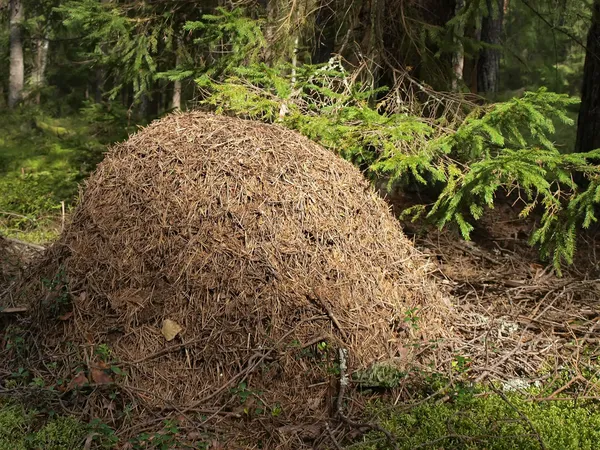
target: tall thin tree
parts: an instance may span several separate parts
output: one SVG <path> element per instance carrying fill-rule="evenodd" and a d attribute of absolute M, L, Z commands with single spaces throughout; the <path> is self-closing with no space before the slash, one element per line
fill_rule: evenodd
<path fill-rule="evenodd" d="M 8 104 L 9 108 L 14 108 L 22 99 L 24 84 L 24 61 L 22 36 L 23 8 L 22 0 L 10 0 L 9 5 L 10 17 L 9 21 L 10 31 L 9 38 L 10 42 L 9 75 L 9 83 Z"/>
<path fill-rule="evenodd" d="M 35 93 L 35 102 L 39 105 L 41 101 L 41 91 L 45 83 L 45 73 L 48 59 L 49 41 L 48 36 L 45 34 L 35 38 L 35 60 L 31 72 L 31 86 Z"/>
<path fill-rule="evenodd" d="M 464 48 L 462 40 L 464 37 L 464 24 L 460 23 L 456 29 L 455 42 L 456 48 L 452 56 L 453 73 L 452 86 L 452 91 L 457 91 L 460 89 L 464 74 L 464 64 L 465 60 L 464 53 Z M 462 12 L 465 5 L 465 0 L 456 0 L 455 11 L 455 15 L 457 16 Z"/>
<path fill-rule="evenodd" d="M 182 81 L 178 79 L 173 82 L 173 89 L 171 107 L 174 110 L 181 110 Z M 183 44 L 182 40 L 177 40 L 177 46 L 175 49 L 176 54 L 175 67 L 178 68 L 181 64 L 182 60 L 181 55 Z"/>

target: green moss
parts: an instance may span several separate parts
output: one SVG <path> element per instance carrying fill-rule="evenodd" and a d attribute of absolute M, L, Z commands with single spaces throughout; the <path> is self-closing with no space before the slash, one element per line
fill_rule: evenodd
<path fill-rule="evenodd" d="M 59 416 L 51 419 L 43 418 L 33 410 L 26 411 L 20 406 L 8 403 L 0 403 L 0 450 L 35 450 L 39 449 L 50 450 L 73 450 L 82 448 L 87 431 L 86 425 L 71 416 Z"/>
<path fill-rule="evenodd" d="M 86 435 L 86 426 L 76 419 L 67 415 L 62 417 L 57 417 L 53 420 L 49 422 L 42 428 L 34 434 L 32 441 L 32 448 L 38 448 L 52 450 L 67 450 L 81 448 Z"/>
<path fill-rule="evenodd" d="M 12 405 L 0 405 L 0 450 L 24 450 L 27 448 L 25 444 L 25 438 L 31 417 L 25 414 L 19 407 Z"/>
<path fill-rule="evenodd" d="M 547 449 L 574 450 L 590 450 L 598 448 L 600 441 L 600 404 L 591 402 L 574 404 L 573 402 L 533 402 L 517 394 L 507 394 L 508 402 L 497 394 L 482 396 L 462 396 L 456 402 L 442 404 L 428 403 L 407 411 L 386 409 L 383 405 L 374 406 L 374 414 L 378 422 L 396 436 L 400 449 L 411 449 L 417 447 L 443 449 L 488 449 L 493 450 L 540 449 L 540 438 Z M 366 436 L 363 442 L 355 444 L 351 448 L 367 450 L 388 448 L 388 444 L 379 434 L 373 433 Z"/>

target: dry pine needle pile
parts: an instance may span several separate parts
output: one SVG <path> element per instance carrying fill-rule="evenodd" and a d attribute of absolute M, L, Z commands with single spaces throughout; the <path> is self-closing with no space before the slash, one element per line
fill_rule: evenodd
<path fill-rule="evenodd" d="M 405 343 L 439 337 L 447 309 L 442 296 L 428 279 L 426 262 L 405 238 L 397 221 L 354 166 L 296 133 L 279 126 L 196 112 L 172 115 L 154 123 L 113 148 L 86 183 L 71 224 L 47 255 L 46 266 L 62 266 L 73 299 L 72 336 L 90 356 L 93 346 L 107 344 L 128 375 L 121 381 L 140 393 L 148 406 L 233 408 L 232 390 L 242 382 L 259 397 L 264 408 L 280 405 L 281 413 L 270 418 L 281 423 L 312 417 L 316 419 L 331 413 L 331 369 L 340 346 L 348 350 L 350 370 L 360 369 L 379 361 L 394 361 L 401 365 L 411 358 Z M 406 317 L 417 310 L 419 328 L 407 326 Z"/>

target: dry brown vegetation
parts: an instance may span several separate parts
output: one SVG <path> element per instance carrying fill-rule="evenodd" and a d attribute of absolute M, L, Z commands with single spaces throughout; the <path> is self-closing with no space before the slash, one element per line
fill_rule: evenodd
<path fill-rule="evenodd" d="M 41 355 L 53 355 L 61 364 L 52 372 L 39 368 L 42 377 L 69 380 L 67 391 L 89 383 L 100 387 L 115 383 L 132 398 L 137 416 L 152 421 L 152 414 L 174 413 L 185 423 L 194 414 L 209 415 L 204 424 L 231 421 L 241 434 L 257 442 L 261 435 L 274 445 L 300 446 L 301 428 L 294 424 L 320 424 L 335 412 L 339 370 L 337 349 L 347 349 L 351 372 L 386 360 L 401 369 L 428 362 L 429 342 L 447 336 L 450 303 L 427 274 L 432 267 L 403 235 L 399 223 L 355 167 L 296 133 L 280 127 L 197 112 L 174 115 L 157 122 L 112 149 L 86 184 L 70 225 L 17 290 L 12 290 L 3 302 L 28 306 L 33 315 L 29 324 Z M 96 415 L 111 420 L 116 404 L 102 395 L 86 400 Z M 260 427 L 247 427 L 241 419 L 259 415 Z M 412 327 L 405 318 L 418 314 L 419 327 Z M 97 350 L 108 344 L 111 354 Z M 64 301 L 67 289 L 73 305 Z"/>
<path fill-rule="evenodd" d="M 361 423 L 362 408 L 371 395 L 341 386 L 339 349 L 349 350 L 348 374 L 384 361 L 408 375 L 390 395 L 407 408 L 424 400 L 417 393 L 429 374 L 442 374 L 447 383 L 430 397 L 446 400 L 460 382 L 492 382 L 519 390 L 536 381 L 553 388 L 530 400 L 598 399 L 596 368 L 598 333 L 597 300 L 600 296 L 595 251 L 582 251 L 576 265 L 560 278 L 537 261 L 537 254 L 523 240 L 531 223 L 518 218 L 510 207 L 501 205 L 484 219 L 471 242 L 460 241 L 454 233 L 414 227 L 416 251 L 382 201 L 353 166 L 297 134 L 280 127 L 198 113 L 175 115 L 154 124 L 113 148 L 84 187 L 80 203 L 62 237 L 29 269 L 23 270 L 35 250 L 16 242 L 0 241 L 2 268 L 1 305 L 14 308 L 0 313 L 4 328 L 1 372 L 6 375 L 23 366 L 50 386 L 59 386 L 46 400 L 85 419 L 100 417 L 125 438 L 161 428 L 165 418 L 175 420 L 188 443 L 214 436 L 213 446 L 282 448 L 329 447 L 377 426 Z M 24 386 L 0 392 L 32 399 L 36 391 Z M 24 330 L 29 348 L 14 346 L 14 330 Z M 390 196 L 388 201 L 400 212 L 407 200 Z M 581 242 L 582 248 L 596 249 L 595 241 Z M 120 412 L 129 407 L 128 418 Z"/>

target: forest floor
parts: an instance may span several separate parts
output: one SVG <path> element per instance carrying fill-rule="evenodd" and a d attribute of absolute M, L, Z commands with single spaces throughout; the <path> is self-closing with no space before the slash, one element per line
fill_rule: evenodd
<path fill-rule="evenodd" d="M 418 393 L 401 388 L 364 396 L 368 400 L 364 420 L 386 429 L 396 440 L 396 448 L 518 448 L 595 449 L 600 441 L 600 366 L 598 362 L 600 335 L 600 239 L 590 232 L 580 235 L 575 264 L 564 268 L 561 277 L 540 261 L 538 252 L 526 244 L 535 219 L 520 220 L 510 204 L 501 202 L 479 222 L 470 242 L 462 240 L 454 231 L 439 231 L 429 226 L 404 223 L 405 232 L 435 265 L 433 275 L 452 298 L 458 317 L 450 334 L 451 358 L 435 362 L 436 372 L 427 374 Z M 44 121 L 18 126 L 24 119 L 17 117 L 0 123 L 0 131 L 6 127 L 0 145 L 0 192 L 0 234 L 10 238 L 0 260 L 0 296 L 12 278 L 59 233 L 64 221 L 68 221 L 68 203 L 63 215 L 59 199 L 71 199 L 88 168 L 82 167 L 82 150 L 97 156 L 102 143 L 88 137 L 88 130 L 68 136 L 56 127 L 77 128 L 73 123 Z M 56 410 L 39 404 L 41 397 L 30 396 L 36 382 L 24 366 L 8 373 L 0 367 L 0 428 L 0 449 L 71 448 L 113 448 L 119 440 L 118 432 L 81 414 L 69 415 L 61 404 Z M 223 448 L 214 438 L 193 442 L 190 432 L 167 423 L 157 432 L 145 433 L 124 444 L 126 448 Z M 349 429 L 338 443 L 324 431 L 315 448 L 342 447 L 369 449 L 393 447 L 388 438 L 376 430 L 365 434 L 368 428 Z M 0 331 L 0 361 L 11 340 L 7 337 L 12 313 L 0 312 Z M 389 199 L 397 214 L 407 202 L 393 195 Z M 22 385 L 27 396 L 14 396 Z M 333 433 L 349 425 L 337 423 Z"/>
<path fill-rule="evenodd" d="M 415 237 L 415 245 L 438 264 L 436 276 L 449 290 L 461 317 L 460 323 L 454 323 L 454 333 L 457 337 L 455 352 L 469 359 L 469 372 L 474 381 L 492 380 L 524 386 L 564 377 L 563 367 L 569 367 L 573 372 L 568 384 L 547 395 L 547 399 L 556 399 L 570 386 L 577 386 L 579 398 L 598 398 L 600 387 L 595 383 L 588 383 L 582 373 L 598 370 L 596 361 L 599 355 L 597 345 L 600 340 L 600 283 L 597 257 L 600 253 L 596 238 L 589 235 L 580 237 L 580 248 L 574 266 L 563 268 L 562 276 L 558 276 L 553 268 L 541 263 L 537 250 L 528 246 L 527 237 L 531 224 L 517 218 L 508 207 L 500 206 L 479 224 L 471 241 L 462 240 L 453 232 L 432 230 Z"/>
<path fill-rule="evenodd" d="M 461 320 L 453 324 L 452 358 L 436 363 L 439 378 L 416 396 L 400 390 L 371 397 L 368 420 L 379 423 L 397 438 L 396 448 L 427 448 L 434 444 L 439 448 L 592 448 L 600 437 L 600 367 L 598 363 L 600 332 L 600 282 L 598 270 L 599 243 L 592 234 L 581 237 L 576 264 L 565 269 L 561 277 L 540 262 L 537 251 L 527 246 L 527 236 L 533 222 L 519 219 L 508 205 L 500 205 L 479 223 L 471 241 L 464 241 L 451 231 L 441 232 L 430 227 L 405 224 L 405 233 L 413 238 L 415 245 L 437 265 L 434 275 L 453 300 Z M 12 240 L 10 252 L 15 258 L 4 260 L 0 271 L 6 276 L 17 273 L 23 263 L 35 257 L 41 248 Z M 376 431 L 366 434 L 347 432 L 349 448 L 392 448 L 392 444 Z M 89 428 L 76 421 L 66 423 L 70 429 L 61 433 L 84 433 L 89 439 Z M 46 440 L 45 428 L 29 425 L 29 439 L 41 432 Z M 15 414 L 14 404 L 1 408 L 0 423 L 8 412 Z M 179 430 L 175 429 L 169 445 L 174 445 Z M 141 440 L 133 448 L 149 448 Z M 410 399 L 398 408 L 398 398 Z M 18 420 L 26 422 L 28 412 L 24 412 Z M 334 445 L 323 441 L 322 448 Z M 0 449 L 4 439 L 0 431 Z"/>

